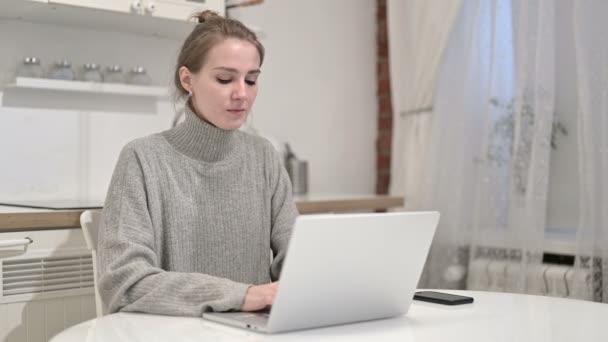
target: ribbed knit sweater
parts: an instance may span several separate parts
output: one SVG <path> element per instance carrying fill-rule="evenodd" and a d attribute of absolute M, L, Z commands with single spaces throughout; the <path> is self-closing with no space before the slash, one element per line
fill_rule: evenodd
<path fill-rule="evenodd" d="M 248 286 L 268 283 L 278 279 L 297 212 L 291 193 L 291 185 L 278 154 L 267 140 L 243 132 L 222 130 L 204 121 L 187 108 L 185 122 L 170 130 L 133 141 L 123 148 L 114 171 L 103 211 L 98 243 L 99 289 L 106 312 L 130 311 L 187 316 L 201 316 L 204 311 L 228 311 L 241 309 Z"/>

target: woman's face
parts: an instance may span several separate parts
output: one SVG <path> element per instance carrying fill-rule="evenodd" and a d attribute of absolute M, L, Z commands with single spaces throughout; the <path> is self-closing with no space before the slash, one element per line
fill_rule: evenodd
<path fill-rule="evenodd" d="M 197 73 L 192 73 L 185 67 L 180 67 L 180 78 L 185 89 L 192 91 L 192 103 L 195 112 L 205 120 L 219 128 L 227 130 L 237 129 L 244 124 L 257 95 L 258 88 L 257 81 L 260 71 L 260 58 L 256 47 L 250 42 L 234 38 L 228 38 L 217 44 L 209 50 L 205 63 Z"/>

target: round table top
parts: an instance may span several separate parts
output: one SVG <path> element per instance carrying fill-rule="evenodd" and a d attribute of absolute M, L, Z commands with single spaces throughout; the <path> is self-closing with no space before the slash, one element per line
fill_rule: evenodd
<path fill-rule="evenodd" d="M 456 306 L 450 306 L 414 301 L 407 315 L 395 318 L 372 321 L 270 335 L 227 326 L 200 318 L 164 316 L 135 313 L 118 313 L 85 322 L 67 329 L 54 337 L 51 342 L 92 341 L 102 342 L 139 341 L 335 341 L 448 341 L 452 342 L 467 341 L 549 341 L 553 342 L 566 341 L 608 341 L 608 326 L 604 326 L 608 320 L 608 305 L 578 300 L 517 294 L 446 290 L 445 292 L 475 297 L 475 303 Z"/>

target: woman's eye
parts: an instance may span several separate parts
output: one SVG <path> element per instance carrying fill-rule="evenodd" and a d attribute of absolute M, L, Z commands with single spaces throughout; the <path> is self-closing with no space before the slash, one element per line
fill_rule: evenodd
<path fill-rule="evenodd" d="M 231 79 L 216 78 L 219 83 L 223 84 L 227 84 L 231 82 Z"/>
<path fill-rule="evenodd" d="M 249 85 L 252 86 L 256 84 L 256 81 L 254 80 L 248 80 L 244 81 Z"/>

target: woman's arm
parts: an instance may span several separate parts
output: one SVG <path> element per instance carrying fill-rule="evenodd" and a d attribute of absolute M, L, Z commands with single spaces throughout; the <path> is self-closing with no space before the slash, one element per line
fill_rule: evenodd
<path fill-rule="evenodd" d="M 98 250 L 99 260 L 99 288 L 102 300 L 109 312 L 124 311 L 135 311 L 170 315 L 199 316 L 206 311 L 224 311 L 241 309 L 249 285 L 198 273 L 184 273 L 164 271 L 160 265 L 159 254 L 162 247 L 158 245 L 157 235 L 162 233 L 155 231 L 148 211 L 146 185 L 142 162 L 134 147 L 127 145 L 121 153 L 109 189 L 100 229 Z"/>
<path fill-rule="evenodd" d="M 271 277 L 274 282 L 279 279 L 280 274 L 295 220 L 298 215 L 297 209 L 293 200 L 291 182 L 278 154 L 270 144 L 268 144 L 271 150 L 271 172 L 270 183 L 272 187 L 271 210 L 271 247 L 273 251 L 274 258 L 271 267 Z"/>

